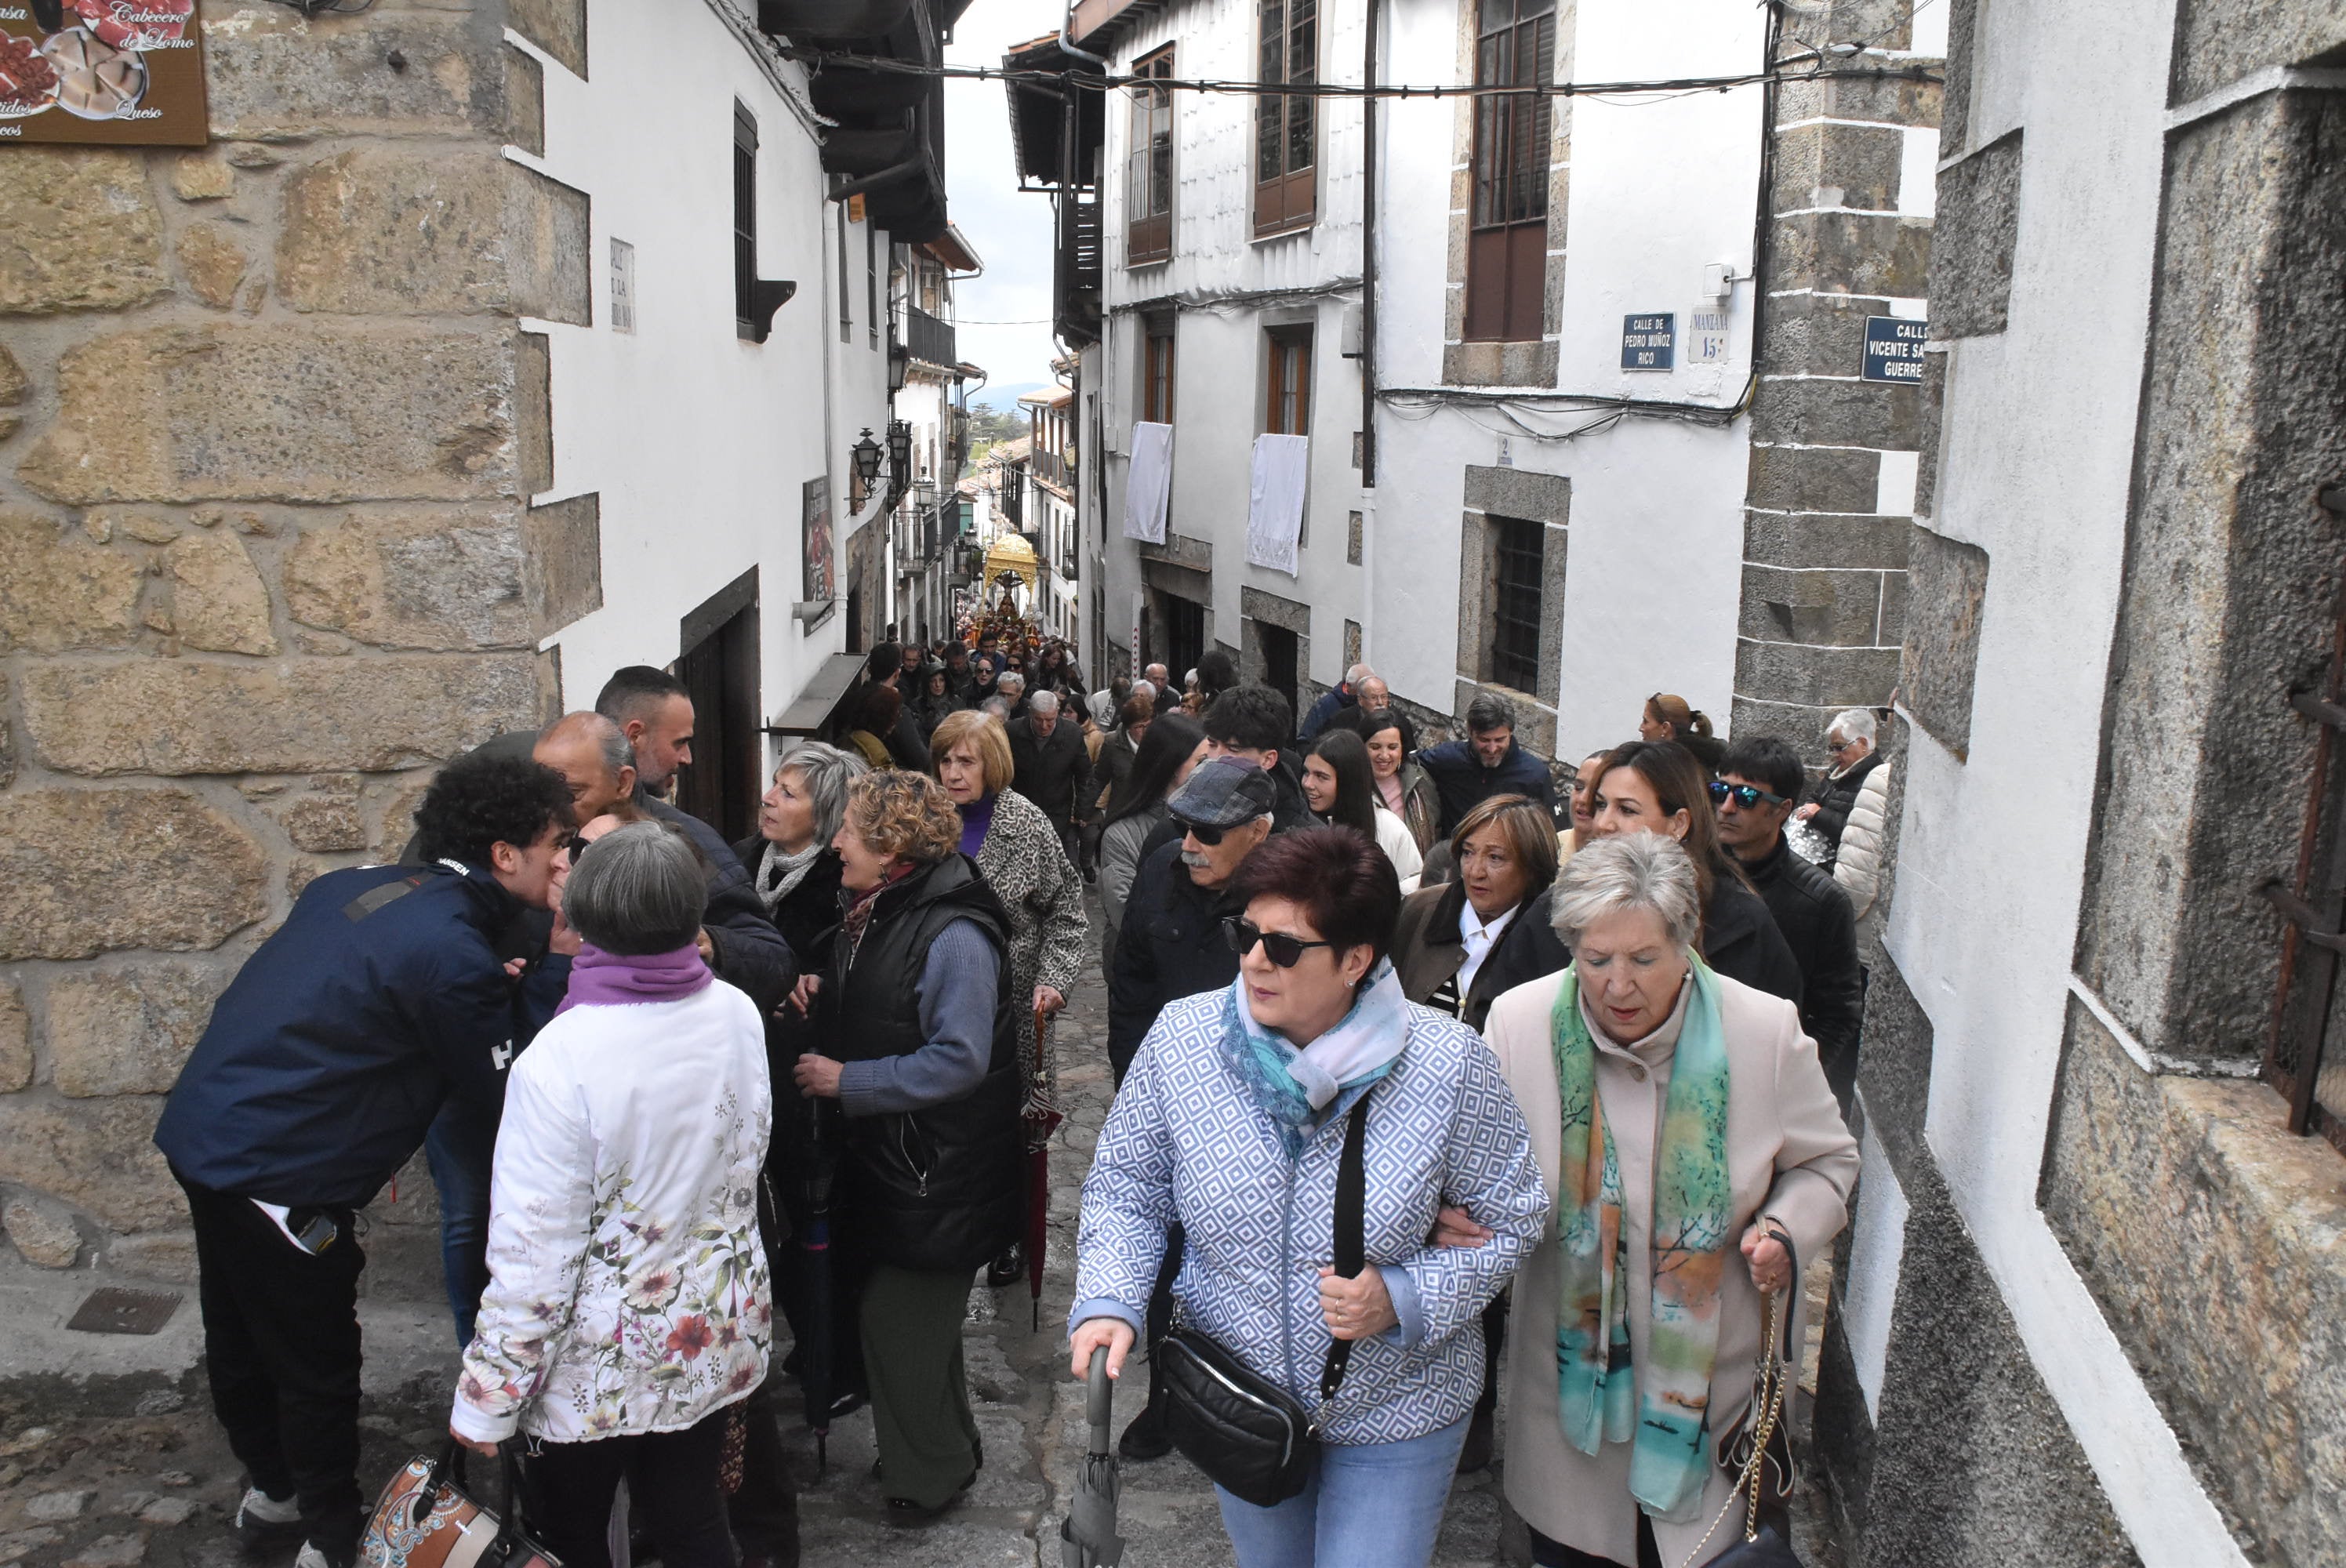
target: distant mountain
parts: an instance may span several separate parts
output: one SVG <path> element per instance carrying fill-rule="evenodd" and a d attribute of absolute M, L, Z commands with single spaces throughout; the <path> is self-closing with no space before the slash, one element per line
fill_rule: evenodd
<path fill-rule="evenodd" d="M 1005 412 L 1015 409 L 1018 398 L 1028 393 L 1047 389 L 1051 382 L 1025 382 L 1003 386 L 987 386 L 971 398 L 971 407 L 988 407 Z"/>

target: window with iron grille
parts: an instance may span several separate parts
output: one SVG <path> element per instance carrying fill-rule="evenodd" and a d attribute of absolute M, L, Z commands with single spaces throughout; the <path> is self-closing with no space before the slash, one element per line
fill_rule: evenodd
<path fill-rule="evenodd" d="M 1545 525 L 1539 522 L 1494 516 L 1489 518 L 1492 568 L 1491 633 L 1488 680 L 1527 693 L 1537 691 L 1545 550 Z"/>
<path fill-rule="evenodd" d="M 1553 114 L 1551 98 L 1543 93 L 1475 98 L 1471 221 L 1468 248 L 1464 337 L 1470 341 L 1537 341 L 1542 336 Z M 1555 75 L 1556 0 L 1479 0 L 1476 85 L 1542 87 Z"/>
<path fill-rule="evenodd" d="M 1172 423 L 1174 408 L 1175 336 L 1169 321 L 1160 329 L 1151 330 L 1145 338 L 1143 397 L 1143 419 L 1149 423 Z"/>
<path fill-rule="evenodd" d="M 1257 97 L 1257 162 L 1253 230 L 1259 236 L 1310 225 L 1315 217 L 1317 99 L 1310 95 L 1264 95 Z M 1316 82 L 1317 30 L 1316 0 L 1262 0 L 1259 36 L 1259 82 L 1269 85 L 1303 85 Z"/>
<path fill-rule="evenodd" d="M 751 340 L 755 335 L 753 299 L 757 276 L 756 176 L 758 133 L 755 118 L 746 107 L 737 102 L 734 107 L 733 179 L 733 236 L 737 336 Z"/>
<path fill-rule="evenodd" d="M 1310 409 L 1310 384 L 1312 335 L 1309 327 L 1270 329 L 1268 332 L 1268 367 L 1264 429 L 1266 433 L 1307 435 Z"/>
<path fill-rule="evenodd" d="M 1130 91 L 1130 129 L 1127 194 L 1127 265 L 1131 266 L 1162 261 L 1169 257 L 1173 198 L 1175 124 L 1171 91 L 1161 87 L 1134 87 Z M 1170 78 L 1174 69 L 1174 49 L 1169 46 L 1135 63 L 1132 75 L 1138 79 Z"/>
<path fill-rule="evenodd" d="M 2340 955 L 2346 951 L 2346 590 L 2341 590 L 2327 667 L 2315 689 L 2291 691 L 2289 706 L 2320 727 L 2293 875 L 2269 883 L 2261 890 L 2288 922 L 2282 948 L 2279 992 L 2261 1074 L 2289 1103 L 2287 1127 L 2293 1134 L 2319 1134 L 2346 1152 L 2346 1008 L 2339 1007 Z M 2346 520 L 2346 482 L 2321 487 L 2317 501 L 2338 520 Z"/>

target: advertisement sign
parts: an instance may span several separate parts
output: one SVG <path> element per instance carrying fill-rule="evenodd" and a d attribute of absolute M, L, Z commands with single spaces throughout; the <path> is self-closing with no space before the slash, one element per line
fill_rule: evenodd
<path fill-rule="evenodd" d="M 0 0 L 0 143 L 203 146 L 209 138 L 200 34 L 192 0 Z"/>
<path fill-rule="evenodd" d="M 828 602 L 836 596 L 833 559 L 833 529 L 827 475 L 804 482 L 802 494 L 803 557 L 803 600 L 807 602 Z"/>

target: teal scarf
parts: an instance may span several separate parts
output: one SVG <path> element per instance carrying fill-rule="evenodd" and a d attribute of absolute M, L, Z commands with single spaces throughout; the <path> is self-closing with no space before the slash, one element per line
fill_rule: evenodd
<path fill-rule="evenodd" d="M 1550 1021 L 1562 1111 L 1562 1149 L 1558 1207 L 1560 1283 L 1556 1346 L 1561 1426 L 1575 1449 L 1594 1456 L 1603 1444 L 1634 1441 L 1628 1489 L 1649 1515 L 1679 1522 L 1697 1507 L 1708 1474 L 1708 1406 L 1717 1349 L 1720 1279 L 1734 1245 L 1732 1195 L 1724 1144 L 1729 1081 L 1715 975 L 1699 956 L 1689 953 L 1691 994 L 1676 1049 L 1653 1168 L 1649 1365 L 1633 1369 L 1627 1306 L 1633 1269 L 1626 1253 L 1625 1199 L 1616 1150 L 1596 1089 L 1596 1048 L 1581 1010 L 1576 972 L 1567 968 Z"/>
<path fill-rule="evenodd" d="M 1357 1095 L 1390 1074 L 1408 1041 L 1407 1003 L 1390 959 L 1371 973 L 1345 1017 L 1302 1051 L 1256 1023 L 1245 1001 L 1242 976 L 1225 994 L 1223 1050 L 1231 1068 L 1280 1134 L 1290 1159 L 1297 1157 L 1310 1135 L 1332 1115 L 1347 1111 Z"/>

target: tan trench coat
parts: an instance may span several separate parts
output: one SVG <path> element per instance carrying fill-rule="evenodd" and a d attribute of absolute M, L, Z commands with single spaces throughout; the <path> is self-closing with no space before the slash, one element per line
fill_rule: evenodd
<path fill-rule="evenodd" d="M 1735 1237 L 1763 1212 L 1782 1222 L 1803 1261 L 1815 1257 L 1843 1226 L 1861 1159 L 1793 1004 L 1722 976 L 1718 980 L 1730 1081 L 1726 1143 L 1736 1209 Z M 1507 1360 L 1509 1410 L 1504 1471 L 1506 1496 L 1517 1512 L 1542 1534 L 1619 1563 L 1635 1563 L 1637 1506 L 1627 1490 L 1630 1444 L 1612 1444 L 1590 1458 L 1566 1442 L 1559 1424 L 1555 1344 L 1559 1288 L 1555 1227 L 1515 1279 Z M 1651 1174 L 1669 1065 L 1667 1051 L 1647 1046 L 1643 1062 L 1593 1031 L 1597 1043 L 1597 1086 L 1627 1194 L 1625 1220 L 1631 1263 L 1650 1258 Z M 1548 1023 L 1563 978 L 1560 973 L 1515 987 L 1494 1004 L 1484 1032 L 1521 1105 L 1547 1190 L 1559 1193 L 1561 1117 Z M 1761 1328 L 1761 1300 L 1739 1257 L 1725 1268 L 1709 1416 L 1713 1434 L 1729 1430 L 1748 1404 Z M 1714 1465 L 1699 1510 L 1684 1524 L 1655 1521 L 1656 1542 L 1668 1568 L 1684 1563 L 1728 1498 L 1731 1480 Z M 1631 1279 L 1630 1328 L 1634 1363 L 1647 1364 L 1650 1275 Z M 1740 1537 L 1731 1522 L 1712 1535 L 1698 1561 L 1708 1562 Z"/>

